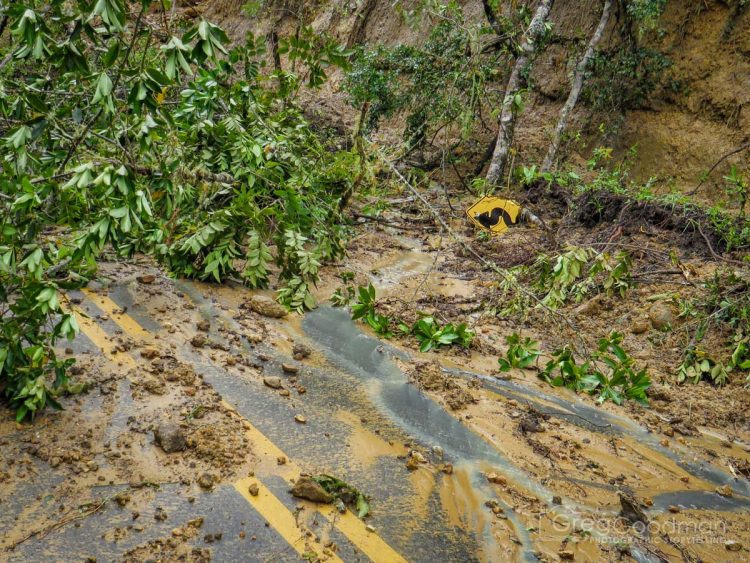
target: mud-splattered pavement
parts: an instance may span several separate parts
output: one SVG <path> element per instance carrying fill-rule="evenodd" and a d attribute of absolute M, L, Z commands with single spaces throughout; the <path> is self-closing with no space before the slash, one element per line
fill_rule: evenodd
<path fill-rule="evenodd" d="M 682 423 L 675 413 L 595 405 L 592 401 L 541 385 L 533 375 L 519 373 L 506 380 L 496 378 L 494 345 L 505 326 L 478 323 L 479 347 L 471 354 L 419 354 L 406 342 L 381 342 L 350 321 L 345 311 L 323 306 L 303 317 L 285 316 L 267 300 L 244 289 L 171 281 L 145 263 L 106 265 L 99 283 L 71 296 L 68 306 L 78 312 L 82 334 L 65 353 L 78 359 L 75 382 L 85 384 L 85 391 L 64 399 L 64 412 L 44 412 L 33 425 L 16 425 L 6 412 L 0 432 L 0 559 L 11 561 L 176 561 L 283 561 L 287 560 L 400 561 L 535 560 L 742 561 L 750 556 L 750 448 L 742 429 Z M 413 309 L 440 305 L 446 316 L 477 299 L 484 286 L 447 269 L 439 245 L 373 233 L 356 240 L 348 263 L 327 268 L 318 294 L 324 301 L 344 269 L 373 280 L 383 296 L 398 296 Z M 364 521 L 332 504 L 320 504 L 293 497 L 288 490 L 301 475 L 330 474 L 344 480 L 370 497 L 371 513 Z"/>

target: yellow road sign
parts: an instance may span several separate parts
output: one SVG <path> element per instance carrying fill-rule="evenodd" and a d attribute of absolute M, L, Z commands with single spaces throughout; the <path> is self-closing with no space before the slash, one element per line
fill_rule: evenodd
<path fill-rule="evenodd" d="M 488 230 L 494 234 L 503 234 L 511 225 L 516 224 L 521 209 L 519 205 L 513 201 L 497 197 L 485 196 L 471 206 L 466 212 L 468 217 L 480 228 Z"/>

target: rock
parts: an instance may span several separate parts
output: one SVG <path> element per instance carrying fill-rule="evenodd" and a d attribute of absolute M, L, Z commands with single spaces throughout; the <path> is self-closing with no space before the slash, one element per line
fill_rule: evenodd
<path fill-rule="evenodd" d="M 366 530 L 371 533 L 373 533 L 376 531 L 374 527 L 372 525 L 368 524 L 366 526 Z"/>
<path fill-rule="evenodd" d="M 300 368 L 297 366 L 293 364 L 283 363 L 281 366 L 283 371 L 286 373 L 291 374 L 295 374 L 299 372 Z"/>
<path fill-rule="evenodd" d="M 264 377 L 263 381 L 265 385 L 273 389 L 278 389 L 282 388 L 282 382 L 279 377 L 271 376 L 267 376 L 269 377 Z"/>
<path fill-rule="evenodd" d="M 733 492 L 732 488 L 728 485 L 725 485 L 718 487 L 715 489 L 716 493 L 724 497 L 731 497 L 733 496 Z"/>
<path fill-rule="evenodd" d="M 410 454 L 411 458 L 415 459 L 418 464 L 427 463 L 427 459 L 424 456 L 424 455 L 417 451 L 411 451 Z"/>
<path fill-rule="evenodd" d="M 297 481 L 292 488 L 290 492 L 294 497 L 303 499 L 318 503 L 333 503 L 333 496 L 324 490 L 322 486 L 307 476 L 302 476 Z"/>
<path fill-rule="evenodd" d="M 201 335 L 196 335 L 190 341 L 192 346 L 196 348 L 203 348 L 206 344 L 206 340 L 205 336 Z"/>
<path fill-rule="evenodd" d="M 306 419 L 303 415 L 299 414 L 294 417 L 294 418 L 296 422 L 302 424 L 306 424 Z"/>
<path fill-rule="evenodd" d="M 154 432 L 155 443 L 166 453 L 171 453 L 183 451 L 187 448 L 186 436 L 180 427 L 176 424 L 170 422 L 159 425 Z"/>
<path fill-rule="evenodd" d="M 410 456 L 407 460 L 406 464 L 406 468 L 410 471 L 413 471 L 419 468 L 419 463 L 416 459 L 416 458 Z"/>
<path fill-rule="evenodd" d="M 561 560 L 566 560 L 571 561 L 575 559 L 575 556 L 573 552 L 568 550 L 562 550 L 558 552 L 558 555 Z"/>
<path fill-rule="evenodd" d="M 674 505 L 670 505 L 668 508 L 669 512 L 675 514 L 680 512 L 681 510 L 679 506 Z"/>
<path fill-rule="evenodd" d="M 162 507 L 157 507 L 154 514 L 154 519 L 158 521 L 163 521 L 167 519 L 167 514 Z"/>
<path fill-rule="evenodd" d="M 301 343 L 295 343 L 293 350 L 293 358 L 298 361 L 300 361 L 310 356 L 311 354 L 311 349 L 307 346 Z"/>
<path fill-rule="evenodd" d="M 210 489 L 214 486 L 216 479 L 212 474 L 206 472 L 200 475 L 197 481 L 200 487 L 206 489 Z"/>
<path fill-rule="evenodd" d="M 665 438 L 661 440 L 660 441 L 660 445 L 664 447 L 670 446 L 669 445 L 669 441 Z"/>
<path fill-rule="evenodd" d="M 561 496 L 555 495 L 552 499 L 552 503 L 556 505 L 562 505 L 562 500 Z"/>
<path fill-rule="evenodd" d="M 137 276 L 136 280 L 140 283 L 145 284 L 153 284 L 156 278 L 155 275 L 151 274 L 144 274 L 146 275 Z"/>
<path fill-rule="evenodd" d="M 245 304 L 247 308 L 263 316 L 274 318 L 283 318 L 288 314 L 287 310 L 281 305 L 271 298 L 263 295 L 255 295 L 248 300 Z"/>
<path fill-rule="evenodd" d="M 743 548 L 742 544 L 736 541 L 732 540 L 727 540 L 724 544 L 725 548 L 729 551 L 736 552 L 741 551 Z"/>
<path fill-rule="evenodd" d="M 438 459 L 442 459 L 444 455 L 444 451 L 442 447 L 438 446 L 433 446 L 432 451 L 433 455 Z"/>
<path fill-rule="evenodd" d="M 638 319 L 633 322 L 630 329 L 632 334 L 636 334 L 636 335 L 645 333 L 649 330 L 650 326 L 649 321 L 641 319 Z"/>
<path fill-rule="evenodd" d="M 653 304 L 649 310 L 649 319 L 653 328 L 663 331 L 668 329 L 673 325 L 675 318 L 671 308 L 666 303 L 658 302 Z"/>
<path fill-rule="evenodd" d="M 202 332 L 209 332 L 210 328 L 210 322 L 207 320 L 202 320 L 195 324 L 197 329 L 198 330 Z"/>
<path fill-rule="evenodd" d="M 252 483 L 254 484 L 249 485 L 248 490 L 249 493 L 253 496 L 258 496 L 259 492 L 259 487 L 257 483 Z"/>
<path fill-rule="evenodd" d="M 447 475 L 451 475 L 453 472 L 453 466 L 451 463 L 447 463 L 442 466 L 441 471 Z"/>
<path fill-rule="evenodd" d="M 673 437 L 674 435 L 674 430 L 673 428 L 669 426 L 665 426 L 662 431 L 663 433 L 664 434 L 669 437 Z"/>
<path fill-rule="evenodd" d="M 287 461 L 286 457 L 282 455 L 277 457 L 277 465 L 284 465 L 288 462 Z"/>

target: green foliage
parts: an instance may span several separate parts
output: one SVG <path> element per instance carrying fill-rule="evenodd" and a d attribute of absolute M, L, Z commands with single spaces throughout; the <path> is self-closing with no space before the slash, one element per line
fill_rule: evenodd
<path fill-rule="evenodd" d="M 174 275 L 219 282 L 233 276 L 256 288 L 270 285 L 272 271 L 282 281 L 278 299 L 290 309 L 301 310 L 314 305 L 309 291 L 322 261 L 342 255 L 344 231 L 339 222 L 338 203 L 354 176 L 356 157 L 328 146 L 309 125 L 294 100 L 300 82 L 294 73 L 262 77 L 262 43 L 250 35 L 245 43 L 230 50 L 225 32 L 205 20 L 185 29 L 158 29 L 146 16 L 149 0 L 131 7 L 120 0 L 72 3 L 56 0 L 41 3 L 3 5 L 0 15 L 6 16 L 11 33 L 0 49 L 0 58 L 10 61 L 0 71 L 0 259 L 0 388 L 22 418 L 54 402 L 55 390 L 64 389 L 67 363 L 54 356 L 55 340 L 76 334 L 75 319 L 60 308 L 58 291 L 84 285 L 94 272 L 97 255 L 107 246 L 123 257 L 138 252 L 154 254 Z M 345 50 L 303 32 L 288 44 L 288 53 L 310 84 L 319 85 L 327 65 L 344 65 Z"/>
<path fill-rule="evenodd" d="M 744 175 L 739 171 L 735 165 L 732 165 L 728 174 L 724 178 L 728 185 L 728 193 L 737 197 L 739 201 L 739 213 L 740 217 L 745 217 L 745 209 L 748 199 L 748 190 L 750 189 L 750 185 Z"/>
<path fill-rule="evenodd" d="M 535 341 L 528 337 L 522 339 L 516 332 L 506 337 L 505 341 L 508 346 L 508 350 L 505 358 L 498 358 L 499 368 L 501 372 L 506 372 L 513 368 L 522 369 L 527 369 L 536 363 L 541 354 L 539 341 Z"/>
<path fill-rule="evenodd" d="M 378 335 L 386 337 L 392 336 L 391 326 L 392 322 L 391 318 L 377 312 L 376 307 L 377 302 L 375 289 L 371 283 L 367 288 L 359 286 L 358 291 L 359 299 L 352 307 L 352 320 L 357 320 L 361 319 L 369 325 Z"/>
<path fill-rule="evenodd" d="M 618 46 L 608 51 L 596 52 L 588 67 L 586 84 L 583 96 L 597 111 L 612 112 L 616 113 L 643 107 L 657 88 L 662 85 L 665 77 L 665 71 L 671 67 L 671 62 L 662 52 L 633 44 L 629 46 Z"/>
<path fill-rule="evenodd" d="M 682 363 L 677 369 L 677 381 L 695 383 L 706 379 L 718 386 L 726 384 L 734 371 L 750 371 L 750 336 L 747 328 L 750 324 L 750 283 L 733 271 L 718 270 L 706 285 L 707 293 L 691 303 L 690 310 L 697 323 L 697 327 L 691 339 L 691 345 L 687 348 Z M 711 330 L 724 332 L 730 330 L 733 336 L 727 343 L 730 352 L 721 360 L 716 353 L 711 354 L 699 345 Z"/>
<path fill-rule="evenodd" d="M 381 46 L 358 52 L 344 85 L 352 105 L 358 108 L 367 102 L 371 104 L 368 116 L 368 129 L 376 128 L 380 120 L 403 111 L 407 119 L 404 134 L 407 147 L 420 145 L 437 131 L 455 123 L 466 137 L 483 111 L 493 111 L 502 100 L 491 88 L 491 84 L 500 77 L 500 60 L 505 54 L 503 50 L 483 49 L 484 40 L 490 31 L 484 27 L 468 25 L 457 3 L 450 2 L 426 8 L 436 20 L 428 39 L 418 46 L 401 45 L 391 48 Z"/>
<path fill-rule="evenodd" d="M 652 383 L 645 369 L 637 369 L 634 361 L 621 346 L 622 335 L 613 331 L 608 337 L 600 339 L 598 347 L 591 360 L 581 364 L 576 363 L 573 351 L 567 347 L 553 353 L 553 358 L 540 374 L 541 378 L 554 386 L 563 386 L 576 391 L 583 391 L 597 396 L 600 403 L 609 400 L 621 405 L 627 398 L 645 404 L 647 403 L 647 391 Z"/>
<path fill-rule="evenodd" d="M 443 346 L 459 345 L 465 348 L 469 347 L 475 334 L 465 323 L 448 323 L 442 326 L 431 316 L 423 316 L 411 326 L 398 319 L 382 314 L 377 311 L 376 289 L 370 283 L 367 287 L 359 286 L 357 291 L 358 299 L 351 307 L 353 320 L 364 320 L 378 335 L 389 338 L 393 335 L 393 327 L 397 326 L 402 333 L 412 335 L 419 341 L 421 352 L 427 352 Z M 345 300 L 344 293 L 340 291 L 334 295 L 334 304 L 342 305 Z"/>
<path fill-rule="evenodd" d="M 438 324 L 432 316 L 427 316 L 420 319 L 410 328 L 402 325 L 402 330 L 415 336 L 420 344 L 420 352 L 426 352 L 444 346 L 459 345 L 465 348 L 469 347 L 474 336 L 474 332 L 464 323 L 456 324 L 452 323 L 448 323 L 442 326 Z"/>
<path fill-rule="evenodd" d="M 622 296 L 633 285 L 631 277 L 631 260 L 627 253 L 621 252 L 614 256 L 587 248 L 570 246 L 554 259 L 541 253 L 531 267 L 521 266 L 511 269 L 509 279 L 500 285 L 504 295 L 508 297 L 505 313 L 519 312 L 531 305 L 527 296 L 515 291 L 513 280 L 517 283 L 522 279 L 529 280 L 543 305 L 556 310 L 571 300 L 579 302 L 588 294 L 599 291 L 609 294 L 617 293 Z"/>
<path fill-rule="evenodd" d="M 322 488 L 336 499 L 348 505 L 353 505 L 359 518 L 361 519 L 366 517 L 370 511 L 369 497 L 365 495 L 355 488 L 343 481 L 335 477 L 324 474 L 312 476 L 313 481 L 317 482 Z"/>

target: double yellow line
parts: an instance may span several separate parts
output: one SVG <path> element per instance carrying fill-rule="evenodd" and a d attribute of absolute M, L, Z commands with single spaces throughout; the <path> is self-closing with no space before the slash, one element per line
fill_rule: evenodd
<path fill-rule="evenodd" d="M 299 529 L 295 515 L 256 477 L 247 477 L 234 483 L 234 487 L 241 495 L 283 538 L 300 556 L 308 552 L 304 535 Z M 349 511 L 341 515 L 332 505 L 325 505 L 320 510 L 321 514 L 357 548 L 373 561 L 392 563 L 407 562 L 404 558 L 375 533 L 368 530 L 362 521 Z M 153 344 L 155 338 L 108 297 L 84 289 L 86 296 L 129 336 Z M 291 459 L 248 420 L 241 416 L 233 406 L 224 401 L 224 405 L 231 410 L 243 421 L 247 436 L 253 445 L 255 454 L 276 461 L 280 456 Z M 88 316 L 79 313 L 77 320 L 82 332 L 107 355 L 112 344 L 104 330 Z M 291 460 L 284 465 L 278 466 L 276 475 L 287 481 L 298 478 L 302 469 Z M 127 368 L 137 368 L 137 363 L 131 355 L 123 354 L 117 356 Z M 250 495 L 248 488 L 253 483 L 258 484 L 258 495 Z M 335 554 L 327 561 L 342 561 Z"/>

